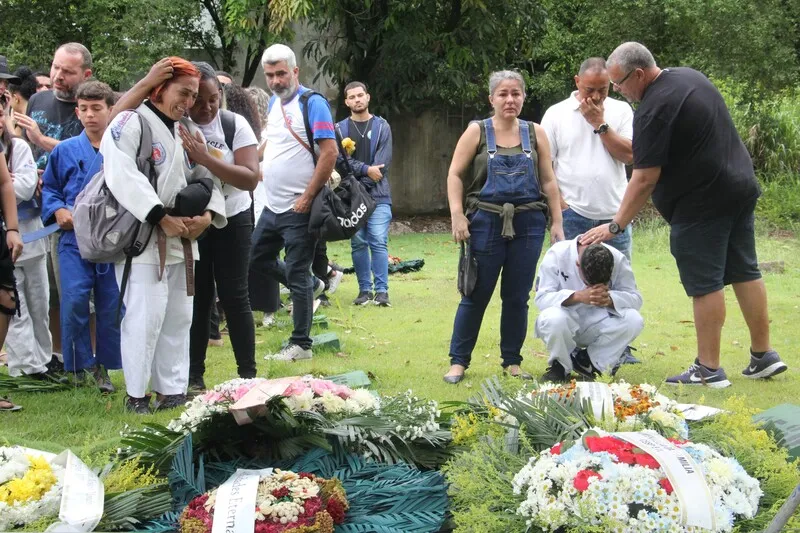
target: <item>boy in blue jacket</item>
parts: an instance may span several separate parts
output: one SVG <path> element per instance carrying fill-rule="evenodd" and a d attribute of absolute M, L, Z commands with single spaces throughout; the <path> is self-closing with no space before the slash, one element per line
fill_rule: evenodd
<path fill-rule="evenodd" d="M 345 87 L 345 102 L 352 115 L 336 124 L 342 138 L 349 138 L 355 142 L 355 148 L 350 163 L 354 173 L 378 204 L 366 224 L 351 240 L 352 258 L 359 285 L 359 293 L 353 304 L 364 305 L 372 302 L 383 307 L 391 307 L 388 292 L 388 239 L 389 225 L 392 218 L 391 205 L 391 194 L 388 177 L 392 156 L 392 136 L 390 126 L 386 120 L 369 112 L 370 97 L 364 84 L 354 80 Z"/>
<path fill-rule="evenodd" d="M 114 93 L 107 84 L 89 80 L 78 87 L 76 99 L 77 103 L 76 113 L 84 127 L 83 133 L 59 143 L 51 153 L 43 177 L 42 202 L 42 219 L 45 224 L 58 223 L 62 233 L 58 242 L 61 288 L 61 335 L 65 369 L 75 374 L 76 381 L 82 381 L 85 372 L 92 374 L 101 391 L 109 393 L 115 390 L 106 371 L 121 368 L 120 331 L 116 318 L 119 293 L 113 264 L 95 264 L 81 258 L 72 224 L 72 207 L 77 196 L 102 166 L 102 156 L 98 150 L 104 131 L 108 125 L 111 108 L 114 102 Z M 90 329 L 90 296 L 93 290 L 96 312 L 96 357 L 93 353 Z"/>

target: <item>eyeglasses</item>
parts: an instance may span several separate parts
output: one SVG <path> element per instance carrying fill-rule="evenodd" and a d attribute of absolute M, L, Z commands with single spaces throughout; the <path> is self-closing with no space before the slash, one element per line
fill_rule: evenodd
<path fill-rule="evenodd" d="M 614 87 L 619 88 L 637 69 L 635 68 L 631 70 L 618 82 L 611 81 L 613 82 L 611 82 Z"/>

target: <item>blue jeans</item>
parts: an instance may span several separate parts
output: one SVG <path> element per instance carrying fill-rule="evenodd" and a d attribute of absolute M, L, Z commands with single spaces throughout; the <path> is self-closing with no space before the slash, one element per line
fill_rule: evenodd
<path fill-rule="evenodd" d="M 611 222 L 611 219 L 603 220 L 594 220 L 584 217 L 569 208 L 562 212 L 563 220 L 563 228 L 566 239 L 573 239 L 595 227 Z M 628 225 L 624 231 L 606 243 L 620 251 L 631 261 L 632 251 L 632 225 Z"/>
<path fill-rule="evenodd" d="M 516 214 L 513 222 L 516 235 L 514 239 L 508 240 L 501 237 L 502 223 L 499 215 L 478 210 L 470 219 L 471 247 L 478 264 L 476 285 L 470 297 L 462 297 L 456 313 L 450 348 L 451 363 L 469 367 L 471 355 L 477 340 L 485 310 L 491 298 L 502 269 L 501 292 L 502 307 L 500 329 L 500 346 L 502 366 L 518 365 L 522 362 L 521 349 L 527 333 L 528 317 L 528 302 L 533 283 L 537 263 L 543 244 L 546 222 L 545 215 L 540 211 L 529 211 Z"/>
<path fill-rule="evenodd" d="M 352 259 L 359 286 L 359 292 L 372 291 L 373 287 L 370 272 L 374 278 L 374 292 L 388 292 L 388 239 L 389 225 L 392 218 L 391 204 L 378 204 L 370 217 L 365 227 L 358 231 L 351 239 Z"/>
<path fill-rule="evenodd" d="M 61 338 L 65 369 L 71 373 L 101 365 L 109 370 L 122 368 L 120 340 L 120 326 L 117 322 L 117 308 L 120 296 L 113 264 L 95 264 L 82 259 L 74 237 L 70 235 L 59 239 L 58 252 L 62 292 L 60 304 L 61 314 Z M 93 353 L 89 325 L 90 313 L 89 306 L 91 290 L 94 290 L 94 297 L 96 317 L 96 358 Z"/>
<path fill-rule="evenodd" d="M 309 335 L 313 316 L 313 279 L 310 273 L 310 268 L 317 240 L 308 231 L 309 214 L 291 211 L 277 214 L 265 207 L 253 233 L 249 277 L 249 284 L 269 283 L 272 278 L 290 289 L 293 308 L 292 315 L 294 328 L 289 342 L 305 349 L 311 349 L 312 341 Z M 279 260 L 279 254 L 285 247 L 285 262 Z"/>

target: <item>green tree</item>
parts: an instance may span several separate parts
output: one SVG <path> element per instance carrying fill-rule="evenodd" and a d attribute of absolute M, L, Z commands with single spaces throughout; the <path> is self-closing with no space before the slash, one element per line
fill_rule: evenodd
<path fill-rule="evenodd" d="M 61 0 L 1 0 L 2 14 L 0 26 L 5 42 L 4 49 L 12 65 L 26 64 L 36 68 L 49 69 L 53 54 L 58 45 L 71 41 L 83 43 L 92 53 L 97 77 L 117 89 L 131 83 L 155 61 L 165 55 L 182 55 L 187 44 L 187 32 L 193 31 L 192 23 L 199 19 L 201 6 L 195 0 L 171 0 L 167 2 L 159 0 L 82 0 L 65 2 Z"/>
<path fill-rule="evenodd" d="M 540 45 L 534 48 L 532 58 L 532 95 L 546 106 L 561 99 L 575 87 L 572 78 L 582 60 L 591 56 L 607 57 L 618 44 L 632 40 L 642 42 L 653 52 L 660 66 L 691 66 L 713 77 L 731 77 L 747 83 L 751 88 L 751 98 L 761 98 L 793 84 L 798 80 L 798 41 L 796 0 L 786 2 L 781 0 L 610 0 L 602 3 L 585 0 L 543 0 L 542 4 L 547 13 L 547 21 Z"/>
<path fill-rule="evenodd" d="M 274 0 L 229 0 L 229 5 L 237 4 L 232 16 L 237 21 L 251 21 L 260 13 L 269 10 L 274 31 L 296 20 L 307 20 L 320 35 L 306 44 L 304 53 L 318 62 L 321 75 L 328 76 L 342 91 L 345 84 L 353 79 L 365 82 L 374 98 L 376 111 L 418 111 L 443 104 L 475 104 L 484 90 L 488 73 L 501 68 L 524 66 L 544 22 L 544 13 L 535 0 L 489 4 L 480 0 Z"/>

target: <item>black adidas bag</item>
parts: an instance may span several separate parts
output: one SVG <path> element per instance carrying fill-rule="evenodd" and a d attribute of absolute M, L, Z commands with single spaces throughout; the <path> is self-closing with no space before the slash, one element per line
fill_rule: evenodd
<path fill-rule="evenodd" d="M 363 185 L 355 178 L 346 153 L 341 144 L 342 140 L 337 127 L 335 131 L 337 148 L 342 157 L 345 173 L 335 190 L 325 185 L 319 192 L 314 200 L 310 211 L 309 230 L 316 238 L 329 242 L 349 239 L 365 226 L 376 205 L 375 201 Z M 308 101 L 311 96 L 320 94 L 313 91 L 307 91 L 300 96 L 300 104 L 309 141 L 310 150 L 316 165 L 317 157 L 314 148 L 308 109 Z"/>
<path fill-rule="evenodd" d="M 346 171 L 339 184 L 334 190 L 327 186 L 322 188 L 313 201 L 310 214 L 309 231 L 321 240 L 330 241 L 348 240 L 364 227 L 376 207 L 376 203 L 364 186 L 355 178 L 347 156 L 342 147 L 340 135 L 337 128 L 336 133 L 336 141 L 343 159 L 343 164 Z"/>

